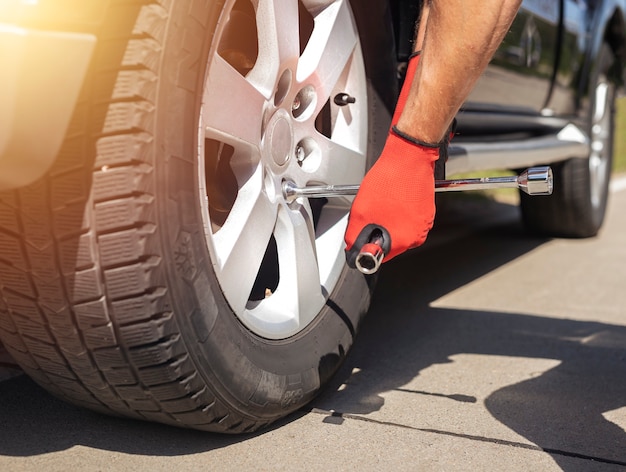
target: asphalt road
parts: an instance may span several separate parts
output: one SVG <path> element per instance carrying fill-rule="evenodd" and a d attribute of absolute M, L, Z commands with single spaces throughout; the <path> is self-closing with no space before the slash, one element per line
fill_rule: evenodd
<path fill-rule="evenodd" d="M 521 230 L 516 206 L 443 196 L 437 226 L 424 248 L 384 266 L 370 312 L 348 361 L 329 389 L 310 406 L 267 431 L 244 437 L 219 436 L 97 415 L 57 401 L 23 376 L 7 378 L 14 371 L 0 353 L 0 421 L 0 471 L 190 470 L 290 470 L 611 471 L 626 470 L 626 204 L 626 189 L 613 192 L 607 222 L 599 237 L 588 240 L 549 240 L 530 237 Z"/>

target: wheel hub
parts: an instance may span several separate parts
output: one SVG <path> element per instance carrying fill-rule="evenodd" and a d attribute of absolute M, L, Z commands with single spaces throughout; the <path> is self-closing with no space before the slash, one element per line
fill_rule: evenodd
<path fill-rule="evenodd" d="M 269 123 L 265 135 L 265 141 L 267 149 L 272 161 L 280 167 L 284 166 L 289 160 L 294 147 L 293 128 L 290 118 L 286 111 L 281 109 L 274 114 Z"/>
<path fill-rule="evenodd" d="M 283 180 L 291 180 L 301 186 L 311 182 L 333 183 L 359 181 L 365 168 L 368 130 L 367 84 L 362 53 L 348 2 L 331 2 L 313 15 L 298 2 L 286 2 L 287 10 L 275 11 L 271 2 L 259 2 L 249 11 L 256 20 L 254 44 L 264 44 L 259 51 L 246 42 L 246 56 L 252 60 L 244 67 L 232 57 L 240 57 L 231 43 L 228 28 L 216 32 L 217 47 L 209 60 L 199 123 L 199 185 L 207 245 L 220 288 L 234 314 L 254 333 L 269 339 L 286 339 L 304 330 L 325 307 L 326 299 L 337 287 L 344 269 L 343 238 L 349 205 L 347 200 L 329 205 L 322 198 L 285 203 L 281 187 Z M 232 176 L 224 216 L 218 220 L 212 205 L 214 188 L 223 188 L 224 176 Z M 341 109 L 331 99 L 345 89 L 360 97 L 355 106 Z M 228 1 L 230 8 L 243 6 Z M 316 35 L 316 42 L 307 40 Z"/>

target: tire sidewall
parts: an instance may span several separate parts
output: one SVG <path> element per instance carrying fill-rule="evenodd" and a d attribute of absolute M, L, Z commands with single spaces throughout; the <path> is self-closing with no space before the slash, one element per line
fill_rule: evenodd
<path fill-rule="evenodd" d="M 369 304 L 370 281 L 357 272 L 345 269 L 326 305 L 311 324 L 292 338 L 276 341 L 261 338 L 244 327 L 232 311 L 219 288 L 207 247 L 199 203 L 197 154 L 200 101 L 207 59 L 211 54 L 212 33 L 220 20 L 224 3 L 218 1 L 202 11 L 194 11 L 195 1 L 174 2 L 171 20 L 164 43 L 160 90 L 157 106 L 156 171 L 159 227 L 167 276 L 174 306 L 173 310 L 182 335 L 201 376 L 233 408 L 259 418 L 275 419 L 296 409 L 311 400 L 340 365 L 351 345 L 361 319 Z M 388 109 L 381 106 L 373 91 L 370 95 L 370 117 L 375 117 L 370 126 L 370 157 L 376 155 L 388 125 Z M 375 64 L 374 52 L 363 49 L 369 69 Z M 384 88 L 380 78 L 370 85 L 372 91 Z M 394 75 L 391 69 L 386 79 L 390 88 Z M 377 77 L 384 77 L 381 71 L 377 71 Z"/>
<path fill-rule="evenodd" d="M 614 118 L 615 106 L 615 88 L 614 84 L 610 82 L 609 70 L 615 59 L 608 44 L 603 43 L 600 49 L 596 63 L 591 76 L 589 92 L 589 107 L 587 127 L 590 137 L 592 133 L 593 121 L 593 117 L 596 107 L 596 89 L 602 77 L 605 77 L 609 86 L 607 102 L 609 116 L 609 139 L 604 143 L 607 161 L 605 173 L 602 177 L 605 183 L 602 189 L 599 205 L 595 206 L 593 204 L 591 194 L 591 174 L 588 158 L 584 163 L 587 167 L 587 173 L 589 177 L 588 186 L 588 203 L 591 216 L 596 232 L 601 227 L 604 220 L 608 200 L 610 175 L 612 167 L 614 146 L 614 132 L 615 122 Z"/>

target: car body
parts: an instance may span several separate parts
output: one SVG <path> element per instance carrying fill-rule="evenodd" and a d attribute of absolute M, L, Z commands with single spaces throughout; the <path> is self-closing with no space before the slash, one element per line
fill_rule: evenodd
<path fill-rule="evenodd" d="M 515 169 L 540 163 L 548 164 L 576 155 L 587 156 L 589 142 L 584 130 L 578 133 L 568 124 L 584 128 L 589 101 L 588 88 L 589 73 L 604 41 L 610 43 L 618 60 L 612 81 L 619 85 L 623 82 L 624 46 L 624 3 L 619 1 L 597 2 L 568 1 L 562 2 L 539 1 L 524 1 L 512 26 L 486 72 L 473 91 L 458 118 L 458 140 L 453 141 L 453 152 L 447 168 L 452 173 L 497 168 Z M 405 38 L 399 41 L 399 56 L 407 60 L 411 44 L 406 40 L 412 19 L 403 21 L 400 29 Z M 415 7 L 408 2 L 396 2 L 396 14 L 404 18 L 415 18 Z M 564 129 L 572 132 L 571 138 L 557 135 Z"/>
<path fill-rule="evenodd" d="M 98 9 L 82 6 L 82 2 L 37 2 L 3 1 L 0 12 L 0 55 L 2 66 L 0 77 L 0 180 L 0 189 L 14 188 L 28 184 L 40 177 L 49 169 L 57 155 L 66 132 L 97 40 L 95 35 L 88 29 L 98 22 L 98 14 L 102 15 L 102 6 Z"/>
<path fill-rule="evenodd" d="M 508 34 L 485 75 L 475 88 L 459 117 L 459 137 L 448 166 L 449 174 L 495 168 L 516 168 L 542 163 L 556 162 L 573 155 L 586 154 L 589 149 L 584 136 L 570 127 L 571 137 L 551 141 L 530 139 L 578 123 L 584 113 L 587 75 L 604 39 L 611 45 L 621 65 L 626 61 L 624 30 L 625 3 L 618 0 L 591 2 L 571 0 L 562 2 L 525 0 Z M 86 3 L 67 0 L 49 0 L 37 1 L 5 0 L 0 17 L 0 42 L 3 64 L 0 87 L 1 116 L 0 141 L 1 188 L 19 187 L 40 177 L 54 160 L 68 125 L 94 49 L 98 25 L 108 7 L 108 1 Z M 397 60 L 401 66 L 411 53 L 413 28 L 418 15 L 418 3 L 404 0 L 391 0 L 396 36 Z M 495 150 L 474 143 L 492 141 L 494 137 L 501 143 Z M 621 67 L 616 67 L 614 81 L 621 84 Z M 55 90 L 59 98 L 50 101 L 48 90 Z M 508 139 L 507 135 L 521 133 L 519 141 Z M 462 147 L 459 143 L 471 137 L 472 143 Z"/>
<path fill-rule="evenodd" d="M 356 184 L 377 158 L 385 140 L 411 43 L 420 3 L 407 0 L 225 0 L 221 2 L 205 0 L 0 0 L 0 340 L 29 376 L 57 396 L 95 411 L 211 431 L 237 433 L 254 431 L 304 406 L 323 388 L 345 359 L 368 307 L 375 280 L 346 267 L 343 238 L 352 199 L 285 198 L 283 184 Z M 551 197 L 520 198 L 526 228 L 551 236 L 590 237 L 600 231 L 606 207 L 612 155 L 614 105 L 626 62 L 625 4 L 616 0 L 525 0 L 507 38 L 459 114 L 447 164 L 448 174 L 552 164 L 556 189 Z"/>

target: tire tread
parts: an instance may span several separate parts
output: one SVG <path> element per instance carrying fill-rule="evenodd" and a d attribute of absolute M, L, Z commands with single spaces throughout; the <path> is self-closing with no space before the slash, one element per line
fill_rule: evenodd
<path fill-rule="evenodd" d="M 267 423 L 248 420 L 230 411 L 207 387 L 200 377 L 181 338 L 173 316 L 155 234 L 155 202 L 152 179 L 153 165 L 149 157 L 153 139 L 158 71 L 170 2 L 118 2 L 114 5 L 111 18 L 129 19 L 128 12 L 139 9 L 130 38 L 119 37 L 119 25 L 101 38 L 95 75 L 78 105 L 58 159 L 47 179 L 15 192 L 4 192 L 0 196 L 0 339 L 25 371 L 53 394 L 89 409 L 181 426 L 230 432 L 249 431 Z M 92 146 L 96 155 L 91 164 L 83 156 Z M 103 65 L 116 63 L 115 55 L 123 49 L 118 68 Z M 95 121 L 96 135 L 85 128 L 89 120 Z"/>

